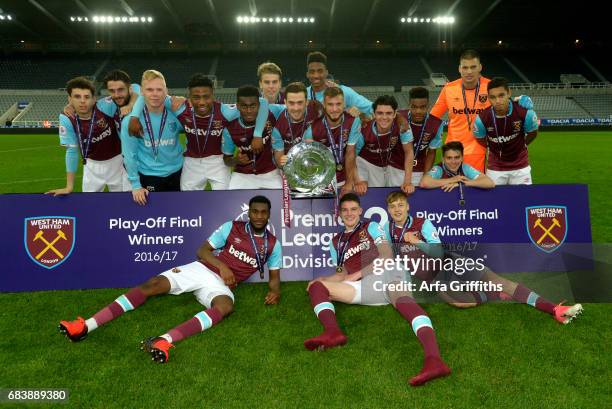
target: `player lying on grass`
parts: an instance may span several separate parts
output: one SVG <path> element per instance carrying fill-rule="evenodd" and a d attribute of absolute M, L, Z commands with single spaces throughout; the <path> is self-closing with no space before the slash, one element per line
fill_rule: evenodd
<path fill-rule="evenodd" d="M 461 183 L 467 186 L 489 189 L 496 187 L 490 178 L 463 161 L 463 145 L 457 141 L 453 141 L 442 146 L 442 151 L 443 161 L 432 168 L 421 180 L 420 187 L 428 189 L 440 188 L 446 192 L 450 192 Z"/>
<path fill-rule="evenodd" d="M 464 283 L 475 282 L 490 283 L 496 287 L 501 286 L 502 292 L 443 292 L 439 293 L 442 299 L 454 306 L 461 307 L 472 307 L 488 300 L 513 300 L 517 302 L 527 304 L 551 315 L 557 321 L 563 324 L 567 324 L 583 311 L 580 303 L 570 306 L 556 305 L 536 293 L 522 284 L 504 278 L 485 267 L 468 269 L 462 274 L 452 271 L 439 271 L 435 269 L 435 263 L 430 263 L 431 268 L 427 268 L 428 264 L 420 264 L 423 267 L 409 273 L 424 281 L 445 283 L 458 282 Z M 410 216 L 407 197 L 401 192 L 393 192 L 387 196 L 388 209 L 392 222 L 384 226 L 387 238 L 401 257 L 407 256 L 414 259 L 422 257 L 434 257 L 439 258 L 442 253 L 440 246 L 438 251 L 434 246 L 441 244 L 437 231 L 431 222 L 421 218 Z M 448 253 L 443 257 L 452 259 L 464 258 L 460 254 Z"/>
<path fill-rule="evenodd" d="M 361 219 L 362 210 L 358 196 L 350 192 L 340 199 L 340 214 L 345 228 L 343 232 L 336 234 L 332 240 L 330 248 L 331 259 L 336 263 L 336 273 L 329 276 L 320 277 L 310 282 L 307 287 L 313 309 L 324 329 L 321 335 L 308 339 L 303 343 L 308 350 L 322 350 L 343 345 L 347 342 L 347 338 L 338 325 L 332 300 L 349 304 L 372 305 L 385 305 L 391 303 L 411 324 L 426 352 L 426 360 L 422 371 L 410 380 L 411 385 L 421 385 L 430 380 L 451 373 L 440 357 L 436 339 L 429 319 L 422 309 L 405 293 L 377 291 L 373 285 L 381 277 L 371 274 L 371 267 L 374 260 L 391 256 L 391 252 L 382 229 L 376 222 Z"/>
<path fill-rule="evenodd" d="M 250 277 L 254 272 L 259 271 L 262 278 L 265 264 L 269 267 L 269 291 L 264 299 L 264 304 L 277 304 L 280 299 L 280 272 L 282 257 L 280 242 L 266 228 L 269 220 L 271 204 L 265 196 L 254 196 L 249 203 L 248 222 L 236 221 L 229 221 L 220 226 L 199 249 L 197 261 L 166 271 L 150 279 L 143 284 L 130 290 L 87 320 L 80 317 L 73 321 L 60 321 L 59 330 L 73 341 L 80 341 L 94 330 L 125 313 L 142 305 L 148 298 L 156 295 L 169 294 L 177 295 L 187 292 L 193 292 L 197 300 L 208 308 L 161 336 L 148 338 L 142 342 L 143 349 L 151 354 L 153 360 L 164 364 L 169 358 L 169 350 L 175 343 L 212 327 L 233 311 L 235 297 L 230 289 Z"/>

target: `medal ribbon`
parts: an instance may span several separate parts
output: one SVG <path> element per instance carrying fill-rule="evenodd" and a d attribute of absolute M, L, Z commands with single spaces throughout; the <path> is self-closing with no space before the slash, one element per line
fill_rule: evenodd
<path fill-rule="evenodd" d="M 192 117 L 193 127 L 195 132 L 195 136 L 197 144 L 198 151 L 198 155 L 201 155 L 199 139 L 197 122 L 196 121 L 195 108 L 191 107 L 192 113 L 191 111 Z M 206 151 L 207 142 L 210 135 L 214 117 L 214 103 L 211 110 L 209 123 L 204 143 L 204 148 Z"/>
<path fill-rule="evenodd" d="M 151 119 L 150 116 L 149 111 L 146 105 L 145 105 L 143 113 L 147 130 L 155 158 L 156 160 L 158 155 L 159 145 L 163 132 L 168 113 L 165 107 L 162 112 L 162 116 L 160 124 L 159 134 L 157 140 L 157 144 L 155 141 L 155 137 L 153 132 Z"/>
<path fill-rule="evenodd" d="M 361 226 L 361 220 L 354 229 L 349 235 L 346 241 L 343 244 L 344 231 L 342 232 L 340 237 L 338 241 L 338 249 L 340 250 L 338 253 L 337 267 L 342 267 L 344 263 L 344 256 L 348 248 L 347 248 L 350 241 L 354 234 L 358 231 Z"/>
<path fill-rule="evenodd" d="M 83 162 L 84 164 L 86 161 L 90 146 L 92 136 L 95 125 L 96 109 L 94 108 L 89 124 L 89 128 L 87 134 L 86 144 L 84 147 L 84 142 L 82 141 L 81 134 L 81 124 L 80 119 L 78 115 L 76 115 L 77 129 L 76 129 Z"/>
<path fill-rule="evenodd" d="M 248 232 L 252 246 L 254 250 L 257 264 L 260 274 L 260 278 L 264 278 L 264 266 L 267 260 L 268 256 L 268 232 L 267 228 L 264 228 L 263 240 L 264 242 L 264 248 L 263 255 L 260 254 L 257 247 L 252 228 L 250 223 L 246 223 L 246 231 Z"/>
<path fill-rule="evenodd" d="M 464 104 L 464 113 L 466 117 L 468 124 L 468 131 L 472 132 L 471 131 L 472 127 L 471 124 L 470 113 L 468 112 L 468 108 L 466 96 L 466 90 L 464 85 L 462 81 L 462 92 Z M 480 78 L 475 89 L 474 100 L 472 110 L 476 111 L 475 110 L 476 104 L 478 99 L 480 86 Z"/>
<path fill-rule="evenodd" d="M 497 119 L 494 110 L 493 106 L 491 106 L 491 113 L 495 131 L 496 137 L 498 141 L 499 141 L 499 134 L 497 124 Z M 504 116 L 503 136 L 507 136 L 505 135 L 507 124 L 507 116 L 508 115 Z M 501 159 L 503 147 L 503 142 L 498 142 L 500 146 L 499 155 Z"/>
<path fill-rule="evenodd" d="M 386 151 L 386 161 L 383 160 L 382 149 L 380 143 L 380 137 L 377 131 L 375 120 L 372 125 L 372 130 L 376 137 L 379 153 L 379 157 L 381 161 L 382 167 L 388 167 L 392 151 L 391 146 L 392 135 L 394 128 L 394 121 L 392 124 L 391 128 L 389 132 L 389 138 Z"/>
<path fill-rule="evenodd" d="M 343 160 L 344 150 L 343 126 L 345 117 L 343 112 L 342 119 L 340 125 L 340 134 L 338 144 L 336 145 L 332 132 L 327 122 L 326 116 L 323 120 L 327 133 L 327 138 L 329 143 L 337 165 L 342 165 Z"/>

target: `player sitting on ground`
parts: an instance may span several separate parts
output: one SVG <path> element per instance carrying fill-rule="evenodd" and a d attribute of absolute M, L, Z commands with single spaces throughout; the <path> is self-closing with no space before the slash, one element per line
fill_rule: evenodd
<path fill-rule="evenodd" d="M 349 304 L 374 305 L 381 305 L 389 303 L 383 294 L 372 290 L 372 282 L 373 274 L 368 274 L 372 266 L 372 262 L 379 257 L 384 259 L 391 256 L 391 250 L 386 243 L 383 230 L 377 222 L 361 219 L 363 210 L 360 206 L 359 197 L 353 193 L 347 193 L 339 200 L 340 216 L 344 225 L 344 231 L 335 235 L 330 244 L 330 255 L 336 270 L 335 274 L 320 277 L 310 281 L 307 288 L 314 311 L 324 328 L 324 332 L 318 336 L 304 341 L 305 347 L 310 350 L 321 350 L 343 345 L 347 342 L 347 338 L 337 324 L 334 306 L 331 301 L 337 301 Z"/>
<path fill-rule="evenodd" d="M 500 300 L 511 300 L 530 305 L 553 316 L 555 320 L 563 324 L 567 324 L 583 311 L 580 303 L 570 306 L 556 305 L 540 296 L 522 284 L 503 278 L 486 267 L 467 269 L 461 274 L 446 270 L 442 271 L 424 267 L 410 273 L 421 280 L 428 282 L 435 281 L 446 284 L 447 288 L 451 282 L 464 283 L 490 283 L 490 286 L 501 286 L 502 291 L 461 292 L 457 291 L 439 292 L 440 297 L 451 305 L 461 308 L 473 307 L 487 301 Z M 384 226 L 387 237 L 391 236 L 394 247 L 402 257 L 405 255 L 411 258 L 419 258 L 425 252 L 427 256 L 439 258 L 442 252 L 435 245 L 441 244 L 437 231 L 431 222 L 423 219 L 409 216 L 409 205 L 406 196 L 403 200 L 399 191 L 394 197 L 394 202 L 389 203 L 389 213 L 394 222 L 388 226 Z M 459 254 L 448 253 L 443 257 L 455 259 L 466 258 Z M 421 245 L 424 239 L 428 246 Z M 408 233 L 401 234 L 405 229 Z M 389 195 L 388 201 L 393 196 Z"/>
<path fill-rule="evenodd" d="M 76 115 L 68 116 L 62 112 L 59 117 L 59 128 L 60 144 L 66 147 L 65 163 L 66 167 L 66 187 L 45 192 L 55 196 L 69 194 L 73 191 L 75 175 L 78 168 L 79 152 L 84 167 L 82 185 L 82 192 L 102 192 L 106 187 L 113 192 L 129 190 L 127 175 L 123 166 L 123 162 L 120 139 L 113 119 L 118 109 L 117 105 L 111 100 L 106 98 L 96 101 L 94 84 L 89 80 L 83 77 L 76 77 L 66 83 L 69 105 Z"/>
<path fill-rule="evenodd" d="M 440 188 L 446 192 L 451 191 L 461 183 L 467 186 L 489 189 L 496 187 L 489 177 L 463 162 L 463 145 L 457 141 L 446 143 L 442 148 L 443 161 L 432 168 L 421 180 L 420 187 L 428 189 Z"/>
<path fill-rule="evenodd" d="M 488 96 L 492 106 L 478 115 L 475 120 L 473 132 L 477 141 L 487 148 L 487 167 L 486 174 L 493 180 L 496 185 L 530 185 L 532 181 L 527 146 L 537 137 L 538 120 L 534 110 L 522 108 L 518 103 L 511 100 L 511 93 L 506 78 L 494 78 L 488 85 Z"/>
<path fill-rule="evenodd" d="M 408 212 L 409 208 L 407 196 L 402 190 L 389 193 L 386 199 L 388 212 L 392 221 L 383 225 L 386 239 L 392 246 L 395 255 L 408 255 L 412 257 L 440 257 L 443 251 L 436 231 L 431 222 L 425 219 L 410 216 Z M 422 385 L 430 380 L 450 374 L 450 370 L 440 356 L 435 334 L 431 321 L 427 314 L 416 302 L 409 292 L 403 293 L 392 292 L 391 295 L 394 306 L 407 321 L 411 323 L 413 331 L 419 340 L 424 350 L 424 362 L 422 371 L 410 380 L 410 384 L 414 386 Z M 410 281 L 410 277 L 406 275 L 403 280 Z"/>
<path fill-rule="evenodd" d="M 79 317 L 74 321 L 61 321 L 59 325 L 60 331 L 73 341 L 80 341 L 97 328 L 127 312 L 139 307 L 150 297 L 157 295 L 168 294 L 178 295 L 186 292 L 193 292 L 199 302 L 208 308 L 189 320 L 158 337 L 147 338 L 143 343 L 143 348 L 151 354 L 153 360 L 163 363 L 169 359 L 169 349 L 175 346 L 172 344 L 203 331 L 217 324 L 233 311 L 234 296 L 230 288 L 247 279 L 255 272 L 259 270 L 262 278 L 265 264 L 269 267 L 269 291 L 264 299 L 264 304 L 278 304 L 280 297 L 280 271 L 282 260 L 281 244 L 266 228 L 269 220 L 271 205 L 269 200 L 262 196 L 254 196 L 249 203 L 248 222 L 236 221 L 229 221 L 220 226 L 198 250 L 198 261 L 169 270 L 130 290 L 87 320 Z"/>

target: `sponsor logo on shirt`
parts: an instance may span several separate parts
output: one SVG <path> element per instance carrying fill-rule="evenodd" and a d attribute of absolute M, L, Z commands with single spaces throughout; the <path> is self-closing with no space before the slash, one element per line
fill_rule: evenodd
<path fill-rule="evenodd" d="M 257 262 L 255 258 L 248 255 L 246 252 L 238 250 L 231 244 L 229 249 L 228 250 L 229 253 L 240 261 L 244 262 L 244 263 L 248 264 L 254 268 L 257 268 Z"/>
<path fill-rule="evenodd" d="M 471 115 L 472 114 L 479 114 L 483 112 L 484 110 L 485 109 L 475 108 L 458 109 L 454 107 L 452 109 L 453 114 L 463 115 L 463 114 L 467 113 Z"/>

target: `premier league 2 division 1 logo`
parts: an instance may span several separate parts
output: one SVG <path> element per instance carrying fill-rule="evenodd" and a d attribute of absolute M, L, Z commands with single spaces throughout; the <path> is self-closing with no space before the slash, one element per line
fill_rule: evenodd
<path fill-rule="evenodd" d="M 563 243 L 567 235 L 567 208 L 563 206 L 545 205 L 547 206 L 536 206 L 526 207 L 526 228 L 530 239 L 537 248 L 547 253 L 551 253 L 558 249 Z"/>
<path fill-rule="evenodd" d="M 64 216 L 43 216 L 39 217 L 24 218 L 24 241 L 25 249 L 29 257 L 37 264 L 48 269 L 56 267 L 68 259 L 71 254 L 74 247 L 75 239 L 75 230 L 76 218 Z"/>

